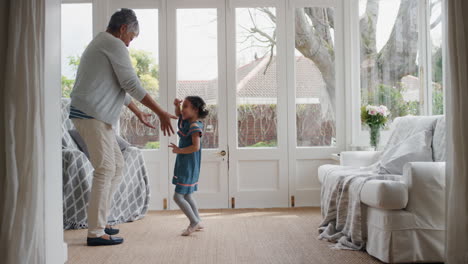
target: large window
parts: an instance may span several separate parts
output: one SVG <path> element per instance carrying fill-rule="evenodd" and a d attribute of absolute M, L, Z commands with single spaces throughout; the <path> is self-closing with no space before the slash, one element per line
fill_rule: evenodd
<path fill-rule="evenodd" d="M 78 4 L 62 4 L 61 23 L 61 61 L 62 83 L 62 97 L 69 98 L 76 78 L 76 73 L 80 60 L 81 55 L 86 47 L 92 39 L 92 3 L 80 3 Z"/>
<path fill-rule="evenodd" d="M 424 79 L 419 76 L 420 61 L 421 53 L 419 47 L 420 36 L 419 31 L 419 0 L 380 0 L 374 1 L 360 0 L 359 20 L 360 33 L 361 105 L 386 105 L 390 111 L 390 120 L 407 114 L 420 115 L 423 108 L 424 96 Z"/>
<path fill-rule="evenodd" d="M 260 7 L 258 8 L 236 8 L 236 53 L 237 51 L 236 69 L 237 87 L 236 85 L 237 106 L 238 147 L 277 147 L 277 115 L 276 111 L 277 101 L 277 69 L 276 46 L 276 8 Z"/>
<path fill-rule="evenodd" d="M 139 78 L 144 88 L 155 100 L 159 100 L 159 64 L 158 13 L 158 9 L 134 9 L 138 19 L 140 28 L 140 35 L 132 41 L 129 47 L 129 51 L 132 63 Z M 159 129 L 154 129 L 147 127 L 142 123 L 138 119 L 127 107 L 124 107 L 121 114 L 120 121 L 120 135 L 124 138 L 131 144 L 141 148 L 152 149 L 160 149 L 160 140 Z M 152 114 L 150 121 L 154 126 L 159 127 L 159 120 L 155 114 L 145 106 L 133 99 L 133 100 L 142 111 Z"/>
<path fill-rule="evenodd" d="M 334 138 L 336 137 L 335 120 L 335 111 L 334 113 L 336 98 L 335 66 L 334 15 L 335 13 L 333 8 L 305 7 L 305 8 L 295 8 L 295 75 L 296 97 L 296 115 L 297 147 L 325 146 L 330 146 L 334 144 Z"/>
<path fill-rule="evenodd" d="M 235 45 L 225 45 L 226 54 L 235 54 L 236 94 L 236 112 L 237 148 L 265 147 L 274 148 L 278 146 L 278 96 L 286 89 L 295 89 L 296 102 L 285 100 L 288 113 L 295 111 L 296 137 L 295 142 L 297 147 L 320 147 L 335 146 L 335 138 L 343 132 L 336 129 L 345 122 L 340 120 L 342 106 L 336 104 L 343 84 L 355 87 L 353 102 L 347 111 L 352 111 L 353 143 L 357 145 L 367 145 L 366 126 L 361 126 L 356 112 L 358 108 L 369 104 L 387 106 L 390 111 L 390 122 L 397 117 L 410 114 L 415 115 L 444 114 L 444 107 L 442 19 L 442 0 L 351 0 L 352 11 L 342 9 L 341 0 L 332 6 L 314 6 L 314 1 L 291 1 L 291 8 L 275 8 L 276 1 L 259 1 L 258 6 L 233 8 L 235 32 L 233 36 L 226 35 L 226 42 L 235 37 Z M 218 114 L 219 104 L 224 104 L 226 98 L 218 98 L 218 70 L 226 66 L 223 57 L 218 57 L 220 43 L 225 43 L 223 39 L 219 39 L 218 32 L 230 23 L 222 24 L 217 17 L 219 10 L 215 8 L 176 8 L 176 20 L 165 21 L 166 29 L 175 28 L 177 36 L 175 57 L 166 60 L 176 60 L 177 66 L 176 81 L 177 97 L 183 98 L 188 95 L 200 95 L 207 103 L 211 113 L 205 120 L 204 148 L 219 148 L 218 118 L 227 118 Z M 93 3 L 88 3 L 62 4 L 62 95 L 68 98 L 73 87 L 81 55 L 93 36 Z M 135 9 L 140 25 L 140 34 L 130 45 L 129 50 L 132 62 L 145 89 L 156 99 L 167 104 L 172 112 L 172 98 L 160 98 L 159 87 L 159 25 L 160 13 L 167 10 L 149 9 Z M 132 144 L 142 148 L 159 149 L 159 130 L 146 127 L 125 107 L 120 118 L 120 134 Z M 291 36 L 294 40 L 294 52 L 277 48 L 278 36 Z M 348 12 L 355 21 L 336 31 L 334 26 L 341 26 L 336 16 Z M 341 32 L 351 29 L 350 44 L 341 41 L 348 36 Z M 154 114 L 150 122 L 159 127 L 159 119 Z M 108 11 L 94 10 L 95 14 L 106 16 Z M 292 87 L 282 87 L 283 80 Z M 141 110 L 150 111 L 137 102 Z M 343 80 L 344 76 L 349 77 L 352 73 L 352 78 Z M 353 78 L 359 79 L 359 84 L 354 82 Z"/>

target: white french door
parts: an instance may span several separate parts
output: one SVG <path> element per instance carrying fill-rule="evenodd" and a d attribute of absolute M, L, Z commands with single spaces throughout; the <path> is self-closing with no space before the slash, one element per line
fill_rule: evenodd
<path fill-rule="evenodd" d="M 154 59 L 159 71 L 158 84 L 158 89 L 150 89 L 143 83 L 145 87 L 154 98 L 157 98 L 158 103 L 165 109 L 170 105 L 167 101 L 168 92 L 167 77 L 167 50 L 166 41 L 167 37 L 166 30 L 166 9 L 164 1 L 144 0 L 137 0 L 133 1 L 123 0 L 109 0 L 107 8 L 103 1 L 97 1 L 96 4 L 95 14 L 98 14 L 98 20 L 102 21 L 97 27 L 96 33 L 102 30 L 107 25 L 102 23 L 109 21 L 101 18 L 102 10 L 106 10 L 109 18 L 113 12 L 123 7 L 130 8 L 134 10 L 140 22 L 140 33 L 138 37 L 134 39 L 130 45 L 130 51 L 147 52 Z M 150 150 L 142 149 L 149 180 L 151 196 L 149 209 L 164 209 L 168 208 L 169 187 L 170 187 L 168 179 L 169 175 L 168 169 L 169 159 L 168 151 L 166 146 L 169 144 L 169 138 L 162 136 L 161 132 L 158 130 L 154 132 L 158 135 L 159 147 Z M 139 105 L 140 110 L 144 110 L 145 106 Z M 160 124 L 155 123 L 156 127 Z"/>
<path fill-rule="evenodd" d="M 204 99 L 210 111 L 209 115 L 204 121 L 205 127 L 202 139 L 202 163 L 198 190 L 195 194 L 198 203 L 201 208 L 228 208 L 228 170 L 226 100 L 225 33 L 225 16 L 224 3 L 220 1 L 192 1 L 174 0 L 168 2 L 167 12 L 168 16 L 168 51 L 169 83 L 169 99 L 170 103 L 176 97 L 181 99 L 190 95 L 198 95 Z M 176 156 L 170 152 L 169 176 L 171 177 Z M 178 208 L 172 198 L 170 208 Z M 171 185 L 170 194 L 171 198 L 175 190 Z M 177 137 L 173 136 L 170 142 L 177 142 Z"/>
<path fill-rule="evenodd" d="M 295 87 L 288 90 L 288 125 L 289 135 L 288 139 L 289 159 L 289 193 L 295 206 L 320 206 L 320 190 L 321 186 L 318 180 L 318 167 L 325 164 L 336 163 L 330 160 L 331 154 L 345 150 L 345 92 L 350 91 L 351 86 L 345 89 L 344 31 L 344 18 L 343 7 L 348 0 L 289 0 L 286 17 L 287 33 L 287 55 L 288 59 L 287 72 L 288 87 Z M 314 41 L 303 39 L 310 36 L 307 32 L 313 28 L 314 32 Z M 352 96 L 349 92 L 346 96 Z"/>
<path fill-rule="evenodd" d="M 228 117 L 229 159 L 229 193 L 231 200 L 231 206 L 239 208 L 260 207 L 288 207 L 288 175 L 287 120 L 285 38 L 284 18 L 284 1 L 271 1 L 230 1 L 226 14 L 227 20 L 226 26 L 227 40 L 227 71 L 228 75 L 227 82 L 228 95 L 227 99 Z"/>

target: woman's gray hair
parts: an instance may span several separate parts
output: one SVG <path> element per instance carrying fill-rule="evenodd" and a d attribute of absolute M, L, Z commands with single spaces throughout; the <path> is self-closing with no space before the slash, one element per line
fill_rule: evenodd
<path fill-rule="evenodd" d="M 136 34 L 137 36 L 139 33 L 139 24 L 135 13 L 132 9 L 122 8 L 111 16 L 109 23 L 107 27 L 107 30 L 113 33 L 115 32 L 119 32 L 122 25 L 127 25 L 127 32 L 132 32 Z"/>

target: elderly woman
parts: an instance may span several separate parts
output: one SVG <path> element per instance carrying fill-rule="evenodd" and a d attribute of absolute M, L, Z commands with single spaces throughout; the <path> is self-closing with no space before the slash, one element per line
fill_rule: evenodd
<path fill-rule="evenodd" d="M 172 118 L 176 119 L 176 117 L 164 111 L 146 91 L 142 86 L 131 63 L 127 48 L 131 41 L 139 34 L 139 25 L 134 11 L 129 9 L 122 9 L 112 15 L 106 32 L 99 33 L 91 42 L 82 55 L 71 97 L 70 118 L 87 145 L 94 170 L 91 194 L 89 201 L 88 214 L 88 235 L 87 242 L 88 246 L 111 245 L 123 243 L 123 238 L 110 236 L 116 234 L 120 231 L 107 225 L 107 221 L 113 195 L 122 178 L 122 171 L 124 163 L 122 154 L 117 143 L 113 127 L 117 122 L 124 104 L 147 126 L 154 128 L 148 121 L 149 114 L 142 113 L 132 101 L 131 97 L 139 101 L 154 112 L 159 118 L 163 135 L 170 135 L 174 132 L 170 122 Z"/>

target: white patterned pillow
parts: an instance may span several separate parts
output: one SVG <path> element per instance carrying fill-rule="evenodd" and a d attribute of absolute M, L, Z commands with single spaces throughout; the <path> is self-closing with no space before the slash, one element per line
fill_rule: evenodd
<path fill-rule="evenodd" d="M 409 116 L 399 117 L 394 120 L 391 126 L 392 133 L 385 146 L 383 153 L 387 152 L 391 148 L 397 145 L 413 135 L 422 131 L 427 130 L 434 131 L 435 126 L 437 121 L 438 116 Z"/>
<path fill-rule="evenodd" d="M 409 137 L 404 140 L 398 144 L 390 148 L 387 152 L 383 153 L 379 166 L 379 174 L 393 174 L 402 175 L 404 165 L 410 162 L 417 162 L 432 161 L 432 130 L 424 130 Z"/>

